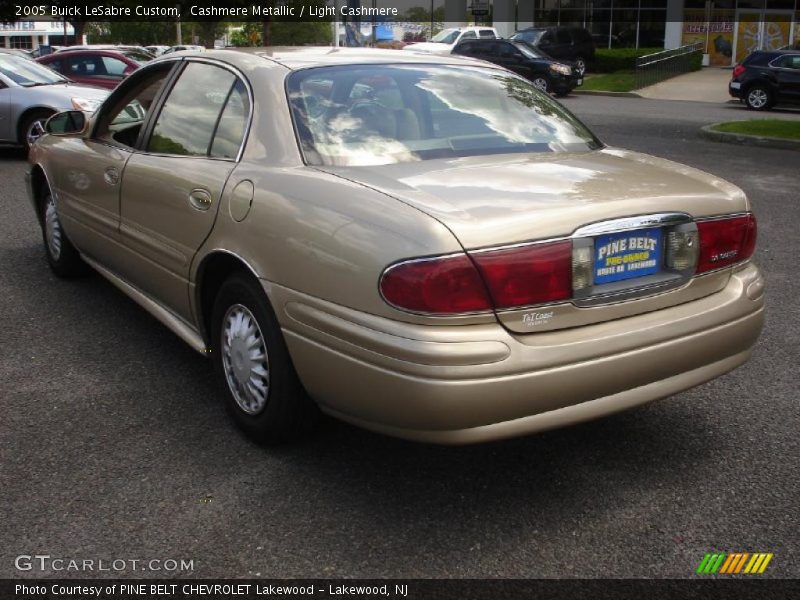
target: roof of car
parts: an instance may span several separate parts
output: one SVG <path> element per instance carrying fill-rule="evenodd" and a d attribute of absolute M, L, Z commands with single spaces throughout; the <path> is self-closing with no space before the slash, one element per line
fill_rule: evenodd
<path fill-rule="evenodd" d="M 485 66 L 484 62 L 453 55 L 435 55 L 427 53 L 408 51 L 401 52 L 389 49 L 317 47 L 281 47 L 208 50 L 204 52 L 181 52 L 181 57 L 194 56 L 205 59 L 217 59 L 242 68 L 252 66 L 253 56 L 274 61 L 289 69 L 294 70 L 322 66 L 401 63 L 406 64 L 451 64 L 455 65 L 480 64 Z M 176 55 L 172 54 L 156 58 L 156 62 L 160 62 Z"/>

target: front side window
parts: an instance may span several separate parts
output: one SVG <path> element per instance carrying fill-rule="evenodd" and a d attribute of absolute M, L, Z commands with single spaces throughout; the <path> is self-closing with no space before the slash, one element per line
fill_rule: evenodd
<path fill-rule="evenodd" d="M 236 81 L 234 74 L 227 70 L 210 64 L 192 62 L 188 64 L 170 92 L 159 115 L 146 149 L 151 152 L 190 156 L 209 156 L 212 140 L 220 116 Z"/>
<path fill-rule="evenodd" d="M 142 127 L 148 115 L 153 110 L 155 101 L 166 80 L 173 65 L 165 64 L 159 68 L 150 71 L 137 80 L 129 80 L 118 88 L 104 105 L 98 118 L 98 122 L 95 131 L 95 137 L 106 142 L 131 148 L 135 147 Z"/>
<path fill-rule="evenodd" d="M 358 166 L 418 161 L 440 158 L 511 153 L 554 152 L 580 152 L 599 148 L 601 144 L 585 127 L 559 104 L 516 75 L 486 67 L 409 65 L 322 67 L 296 71 L 289 75 L 287 84 L 290 103 L 300 145 L 307 164 Z"/>

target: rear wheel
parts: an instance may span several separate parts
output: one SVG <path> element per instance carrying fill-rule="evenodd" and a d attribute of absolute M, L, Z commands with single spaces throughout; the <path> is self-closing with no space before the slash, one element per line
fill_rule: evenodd
<path fill-rule="evenodd" d="M 21 122 L 19 130 L 19 141 L 25 147 L 26 151 L 45 133 L 44 126 L 46 122 L 54 112 L 42 110 L 36 111 L 30 114 Z"/>
<path fill-rule="evenodd" d="M 301 437 L 313 429 L 319 417 L 318 408 L 305 392 L 293 366 L 278 323 L 261 287 L 254 279 L 243 274 L 235 274 L 221 286 L 213 308 L 211 332 L 213 342 L 212 355 L 216 375 L 225 397 L 226 408 L 240 428 L 256 441 L 271 444 L 291 441 Z"/>
<path fill-rule="evenodd" d="M 71 243 L 63 229 L 58 215 L 56 201 L 50 192 L 46 191 L 41 204 L 41 223 L 46 256 L 51 269 L 56 275 L 62 278 L 71 278 L 80 276 L 86 273 L 87 267 L 77 250 Z"/>
<path fill-rule="evenodd" d="M 745 98 L 745 104 L 750 109 L 760 111 L 769 109 L 772 105 L 773 101 L 772 93 L 765 87 L 761 85 L 755 85 L 748 88 Z"/>

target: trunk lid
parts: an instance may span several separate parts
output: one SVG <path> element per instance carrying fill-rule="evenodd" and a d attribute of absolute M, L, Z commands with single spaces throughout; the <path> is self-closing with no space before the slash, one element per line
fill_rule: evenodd
<path fill-rule="evenodd" d="M 503 155 L 425 161 L 366 167 L 324 167 L 323 170 L 381 191 L 428 214 L 448 227 L 467 251 L 571 236 L 576 230 L 598 222 L 659 213 L 684 213 L 694 218 L 744 212 L 749 208 L 743 192 L 725 181 L 690 167 L 648 155 L 606 147 L 602 150 L 584 153 Z M 498 311 L 498 319 L 511 331 L 528 333 L 589 324 L 659 309 L 707 295 L 723 288 L 729 276 L 727 271 L 681 282 L 681 286 L 635 294 L 620 301 L 588 305 L 572 302 L 536 307 Z"/>

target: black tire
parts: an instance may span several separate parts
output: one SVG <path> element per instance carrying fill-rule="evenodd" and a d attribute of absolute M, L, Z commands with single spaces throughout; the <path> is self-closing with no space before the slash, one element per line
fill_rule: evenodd
<path fill-rule="evenodd" d="M 774 97 L 771 91 L 766 87 L 760 84 L 756 84 L 749 87 L 746 91 L 744 101 L 748 109 L 759 111 L 762 111 L 770 109 L 774 103 Z"/>
<path fill-rule="evenodd" d="M 40 124 L 42 134 L 44 130 L 44 124 L 50 116 L 54 115 L 53 111 L 43 110 L 38 110 L 30 113 L 20 122 L 18 132 L 19 143 L 24 147 L 26 152 L 29 152 L 31 143 L 29 136 L 30 133 L 35 124 Z"/>
<path fill-rule="evenodd" d="M 255 441 L 265 444 L 285 443 L 299 439 L 312 431 L 319 420 L 319 409 L 306 393 L 294 368 L 277 320 L 261 286 L 250 276 L 239 272 L 225 281 L 218 292 L 213 308 L 210 328 L 211 352 L 216 378 L 224 396 L 226 409 L 240 428 Z M 244 336 L 226 336 L 226 327 L 240 315 L 244 324 L 251 316 L 255 321 L 255 327 L 242 325 L 237 329 L 241 332 L 251 332 L 246 338 L 255 340 L 249 346 Z M 246 376 L 248 384 L 252 384 L 252 388 L 237 387 L 237 381 L 241 381 Z M 253 351 L 258 357 L 262 351 L 266 360 L 253 359 Z M 260 401 L 251 389 L 263 396 Z"/>
<path fill-rule="evenodd" d="M 45 189 L 40 205 L 40 219 L 45 253 L 51 269 L 58 277 L 68 279 L 82 276 L 87 273 L 88 267 L 72 244 L 64 231 L 57 213 L 57 205 L 49 190 Z"/>

